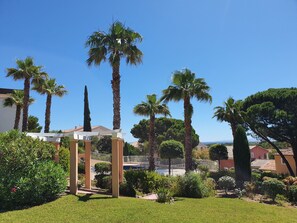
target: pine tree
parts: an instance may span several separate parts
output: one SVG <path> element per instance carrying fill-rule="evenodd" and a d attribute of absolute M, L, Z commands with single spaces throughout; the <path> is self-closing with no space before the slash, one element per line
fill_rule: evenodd
<path fill-rule="evenodd" d="M 83 131 L 91 132 L 92 131 L 91 124 L 90 112 L 88 98 L 88 93 L 87 86 L 85 86 L 84 95 L 84 120 Z"/>
<path fill-rule="evenodd" d="M 236 130 L 233 145 L 233 154 L 234 160 L 235 172 L 236 182 L 237 186 L 241 187 L 243 186 L 243 182 L 252 180 L 251 179 L 251 170 L 250 153 L 248 140 L 246 134 L 246 133 L 243 127 L 239 125 Z"/>

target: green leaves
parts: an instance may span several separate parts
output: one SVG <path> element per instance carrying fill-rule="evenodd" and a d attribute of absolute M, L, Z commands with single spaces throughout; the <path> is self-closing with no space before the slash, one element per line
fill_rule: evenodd
<path fill-rule="evenodd" d="M 125 57 L 127 64 L 131 64 L 135 65 L 142 62 L 143 53 L 137 48 L 136 43 L 142 41 L 142 36 L 138 33 L 127 27 L 119 21 L 115 21 L 111 26 L 108 33 L 100 31 L 95 32 L 90 36 L 86 42 L 86 47 L 89 47 L 89 52 L 88 50 L 89 58 L 87 59 L 87 63 L 89 66 L 93 64 L 96 65 L 100 65 L 103 60 L 104 62 L 108 56 L 109 61 L 112 66 L 116 63 L 120 63 L 120 58 Z"/>

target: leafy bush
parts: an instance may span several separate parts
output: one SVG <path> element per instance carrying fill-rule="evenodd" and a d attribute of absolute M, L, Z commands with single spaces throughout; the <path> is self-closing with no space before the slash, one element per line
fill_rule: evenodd
<path fill-rule="evenodd" d="M 55 148 L 52 144 L 28 137 L 28 136 L 15 130 L 0 134 L 0 201 L 0 209 L 8 209 L 39 204 L 56 198 L 66 187 L 66 178 L 65 173 L 61 166 L 56 164 L 52 160 L 55 153 Z"/>
<path fill-rule="evenodd" d="M 189 172 L 191 173 L 188 173 L 183 176 L 177 178 L 177 185 L 173 188 L 175 189 L 174 194 L 176 196 L 186 197 L 197 198 L 201 198 L 206 197 L 210 195 L 210 190 L 202 179 L 200 175 L 193 172 Z"/>
<path fill-rule="evenodd" d="M 11 181 L 7 186 L 2 184 L 0 194 L 0 200 L 2 201 L 0 204 L 0 208 L 10 209 L 29 205 L 36 205 L 41 204 L 45 202 L 53 200 L 59 196 L 65 189 L 67 184 L 65 172 L 60 165 L 58 165 L 52 161 L 41 161 L 43 162 L 38 162 L 32 166 L 32 168 L 29 173 L 18 179 Z"/>
<path fill-rule="evenodd" d="M 127 183 L 128 182 L 124 182 L 120 184 L 120 189 L 119 187 L 120 195 L 124 196 L 133 197 L 137 196 L 136 195 L 136 192 L 132 185 Z"/>
<path fill-rule="evenodd" d="M 287 198 L 283 195 L 277 194 L 275 199 L 275 203 L 276 202 L 278 206 L 285 206 L 285 205 L 287 202 Z"/>
<path fill-rule="evenodd" d="M 78 165 L 78 173 L 81 174 L 85 174 L 85 163 L 83 162 L 79 162 Z"/>
<path fill-rule="evenodd" d="M 235 186 L 235 179 L 229 176 L 225 176 L 221 177 L 218 181 L 218 185 L 220 188 L 225 190 L 225 194 L 227 194 L 227 191 L 234 188 Z"/>
<path fill-rule="evenodd" d="M 162 181 L 162 176 L 159 174 L 155 172 L 148 171 L 142 170 L 127 170 L 129 171 L 125 171 L 124 176 L 128 184 L 132 185 L 135 189 L 141 192 L 146 193 L 150 193 L 158 189 L 159 188 Z"/>
<path fill-rule="evenodd" d="M 278 180 L 274 178 L 270 178 L 270 179 L 263 181 L 262 185 L 262 189 L 263 193 L 270 197 L 274 202 L 277 194 L 283 195 L 285 191 L 285 184 L 281 181 Z"/>
<path fill-rule="evenodd" d="M 293 185 L 289 187 L 288 190 L 288 197 L 289 201 L 294 202 L 292 203 L 297 203 L 297 185 Z"/>
<path fill-rule="evenodd" d="M 69 173 L 70 169 L 70 153 L 69 149 L 62 147 L 61 147 L 59 151 L 59 163 L 62 167 L 66 173 Z"/>
<path fill-rule="evenodd" d="M 96 163 L 95 166 L 95 172 L 100 175 L 106 175 L 110 174 L 111 170 L 111 163 L 107 162 L 99 162 L 101 163 Z"/>
<path fill-rule="evenodd" d="M 289 176 L 287 177 L 282 181 L 287 185 L 289 186 L 292 185 L 297 185 L 297 177 Z"/>
<path fill-rule="evenodd" d="M 107 190 L 111 191 L 111 175 L 110 177 L 111 171 L 111 163 L 105 162 L 101 162 L 103 163 L 96 163 L 95 166 L 95 171 L 97 174 L 96 176 L 95 174 L 96 183 L 96 187 L 97 187 L 104 189 L 109 189 Z"/>
<path fill-rule="evenodd" d="M 164 203 L 172 201 L 171 200 L 171 194 L 169 189 L 162 187 L 158 189 L 157 192 L 157 199 L 156 201 L 160 203 Z"/>
<path fill-rule="evenodd" d="M 246 194 L 249 198 L 253 199 L 255 194 L 256 194 L 257 190 L 257 185 L 253 182 L 245 182 L 244 185 L 244 187 Z"/>

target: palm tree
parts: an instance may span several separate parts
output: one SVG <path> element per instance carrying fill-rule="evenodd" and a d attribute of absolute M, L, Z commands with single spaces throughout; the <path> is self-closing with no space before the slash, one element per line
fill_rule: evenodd
<path fill-rule="evenodd" d="M 29 57 L 28 57 L 24 59 L 26 60 L 16 60 L 17 68 L 8 68 L 6 77 L 13 77 L 14 80 L 19 80 L 23 79 L 24 81 L 24 90 L 23 111 L 23 116 L 22 131 L 27 131 L 28 125 L 28 113 L 30 94 L 30 84 L 33 83 L 38 83 L 44 78 L 48 75 L 45 73 L 41 71 L 42 66 L 35 66 L 34 63 L 33 58 Z"/>
<path fill-rule="evenodd" d="M 238 124 L 242 123 L 242 118 L 240 114 L 240 105 L 241 101 L 237 101 L 235 100 L 231 97 L 230 97 L 226 100 L 228 101 L 225 101 L 223 106 L 218 106 L 214 108 L 215 112 L 213 118 L 216 117 L 218 121 L 222 122 L 224 121 L 229 123 L 231 127 L 233 138 L 234 138 L 237 126 L 238 126 Z"/>
<path fill-rule="evenodd" d="M 113 94 L 113 129 L 120 129 L 121 118 L 120 113 L 120 62 L 121 58 L 126 58 L 126 64 L 136 65 L 142 62 L 143 53 L 137 48 L 136 43 L 142 41 L 142 36 L 138 33 L 129 28 L 127 28 L 121 23 L 117 21 L 112 24 L 110 28 L 108 33 L 100 31 L 95 32 L 90 36 L 86 42 L 86 47 L 89 47 L 87 63 L 90 67 L 92 64 L 96 65 L 100 65 L 102 61 L 106 61 L 107 57 L 112 69 L 112 80 L 111 82 Z"/>
<path fill-rule="evenodd" d="M 6 107 L 12 107 L 14 104 L 16 107 L 16 112 L 14 125 L 14 129 L 18 129 L 19 127 L 20 115 L 21 117 L 21 111 L 23 107 L 24 95 L 24 91 L 20 90 L 14 90 L 12 94 L 7 98 L 4 101 L 3 106 Z M 35 101 L 34 100 L 33 98 L 29 98 L 29 104 L 31 104 Z"/>
<path fill-rule="evenodd" d="M 186 172 L 193 170 L 192 165 L 192 151 L 191 134 L 192 128 L 191 123 L 191 119 L 193 112 L 193 107 L 191 103 L 190 99 L 194 97 L 199 101 L 211 102 L 212 98 L 209 92 L 210 88 L 206 83 L 203 78 L 196 78 L 194 73 L 192 73 L 190 69 L 185 69 L 180 71 L 175 71 L 173 74 L 172 83 L 173 85 L 168 87 L 167 89 L 163 90 L 163 94 L 162 99 L 166 102 L 173 100 L 174 101 L 179 101 L 183 100 L 184 104 L 184 114 L 185 136 L 185 168 Z"/>
<path fill-rule="evenodd" d="M 153 95 L 147 95 L 147 101 L 137 105 L 134 108 L 134 113 L 137 114 L 150 117 L 149 134 L 149 154 L 150 152 L 149 161 L 149 170 L 154 172 L 155 168 L 155 164 L 154 160 L 155 148 L 156 143 L 155 140 L 155 115 L 160 114 L 167 116 L 168 114 L 170 117 L 170 113 L 169 109 L 166 104 L 161 104 L 161 100 L 157 100 L 156 94 L 151 94 Z"/>
<path fill-rule="evenodd" d="M 44 80 L 38 84 L 35 84 L 34 88 L 32 88 L 44 96 L 44 94 L 47 96 L 46 101 L 45 121 L 45 124 L 44 133 L 48 133 L 50 128 L 50 118 L 51 112 L 52 96 L 57 96 L 61 97 L 65 95 L 67 92 L 63 85 L 57 85 L 56 80 L 54 79 L 46 79 Z"/>

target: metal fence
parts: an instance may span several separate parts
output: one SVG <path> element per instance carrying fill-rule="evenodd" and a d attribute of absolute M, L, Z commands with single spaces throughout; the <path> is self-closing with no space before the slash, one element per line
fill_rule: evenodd
<path fill-rule="evenodd" d="M 124 163 L 128 163 L 137 164 L 140 166 L 144 167 L 148 167 L 149 163 L 149 157 L 147 156 L 124 156 Z M 211 171 L 217 171 L 218 169 L 218 164 L 216 161 L 206 160 L 198 160 L 198 165 L 205 166 Z M 184 169 L 185 167 L 185 160 L 183 159 L 172 159 L 171 162 L 171 168 L 174 169 Z M 170 160 L 166 159 L 155 158 L 155 164 L 157 168 L 168 168 L 169 161 Z"/>

